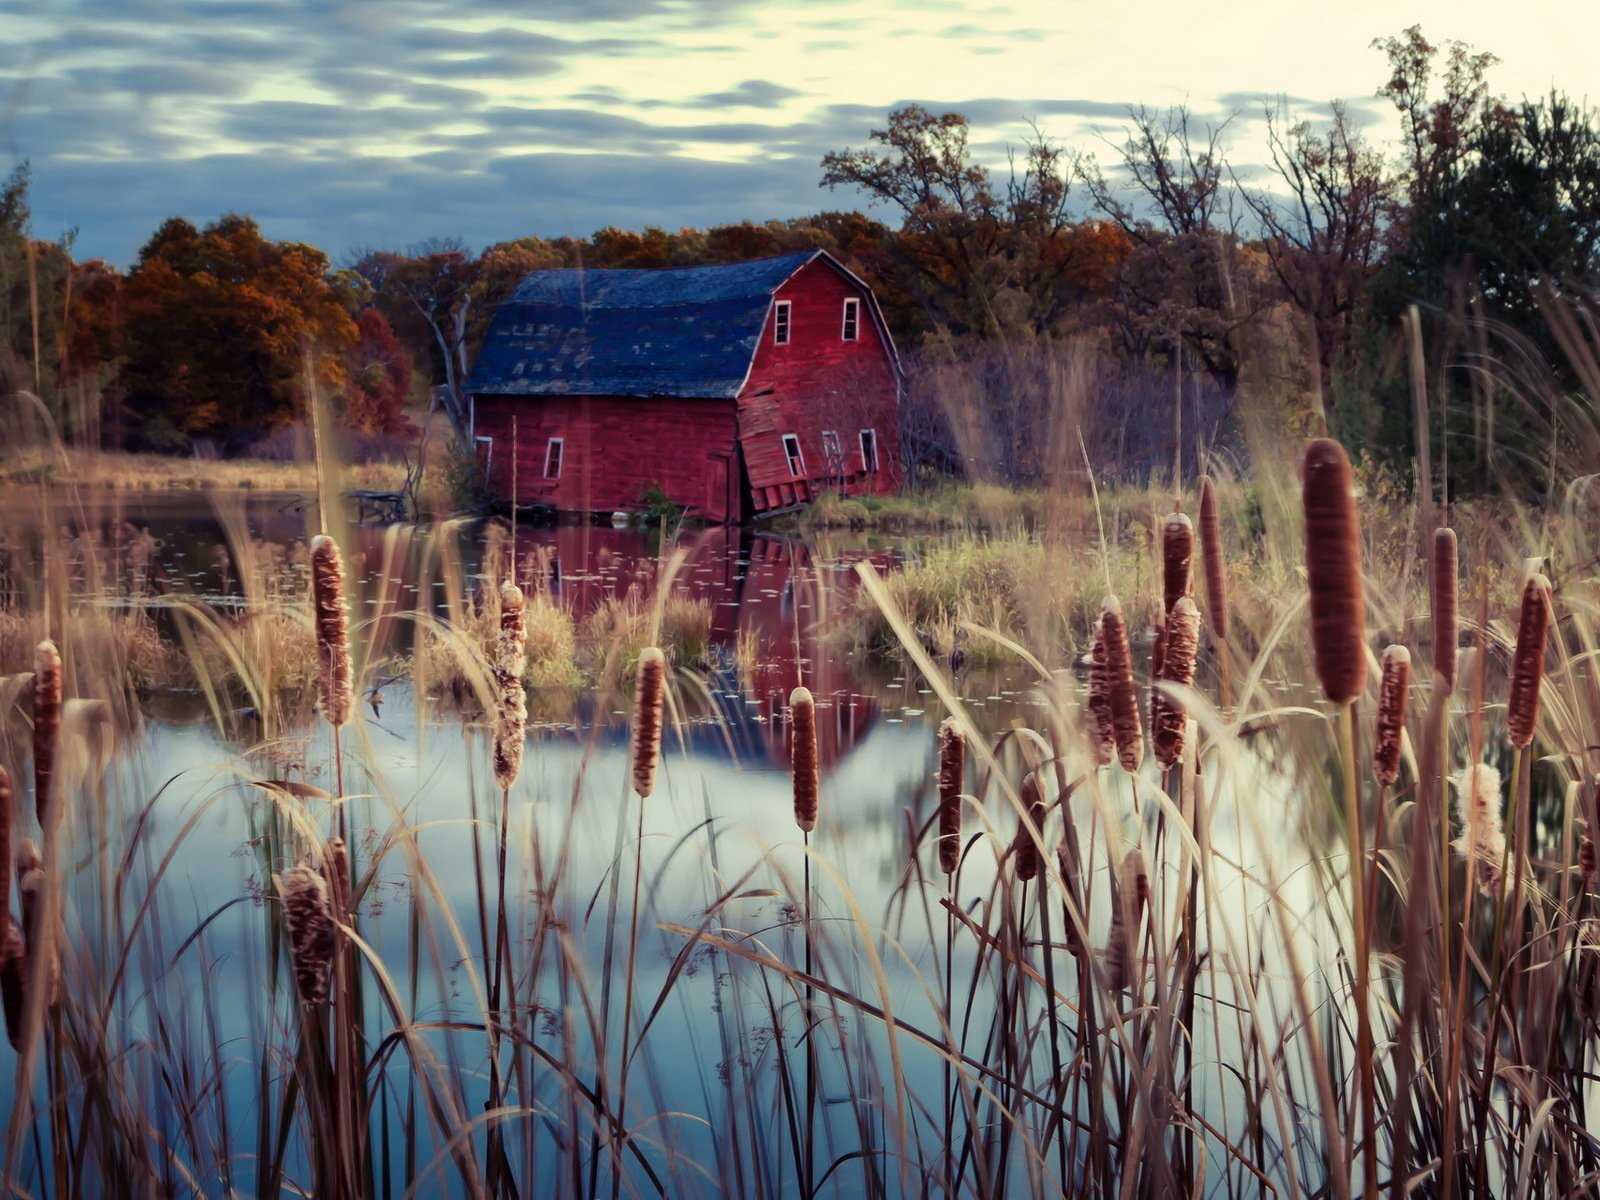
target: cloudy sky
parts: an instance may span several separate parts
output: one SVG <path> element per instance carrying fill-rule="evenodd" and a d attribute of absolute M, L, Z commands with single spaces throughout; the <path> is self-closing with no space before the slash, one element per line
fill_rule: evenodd
<path fill-rule="evenodd" d="M 1034 119 L 1055 141 L 1107 155 L 1131 104 L 1187 104 L 1205 121 L 1236 115 L 1227 135 L 1240 173 L 1261 162 L 1261 99 L 1280 96 L 1309 115 L 1334 97 L 1347 98 L 1373 137 L 1393 136 L 1393 111 L 1371 97 L 1384 68 L 1370 41 L 1418 21 L 1431 39 L 1459 38 L 1502 58 L 1491 81 L 1513 97 L 1558 88 L 1600 104 L 1600 5 L 1582 0 L 1351 0 L 1314 4 L 1261 0 L 1202 6 L 1190 0 L 790 0 L 27 0 L 0 1 L 0 168 L 31 160 L 36 236 L 78 228 L 80 253 L 126 264 L 162 219 L 177 213 L 203 223 L 230 209 L 254 214 L 271 237 L 307 240 L 339 256 L 357 246 L 401 247 L 428 237 L 461 236 L 473 247 L 526 234 L 584 236 L 603 225 L 680 227 L 862 206 L 856 194 L 819 191 L 819 158 L 828 150 L 860 145 L 889 109 L 908 100 L 969 115 L 978 153 L 997 166 Z"/>

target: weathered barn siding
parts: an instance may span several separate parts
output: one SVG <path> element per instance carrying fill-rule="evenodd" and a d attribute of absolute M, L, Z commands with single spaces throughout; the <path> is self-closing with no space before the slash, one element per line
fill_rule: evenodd
<path fill-rule="evenodd" d="M 870 295 L 819 258 L 802 267 L 776 291 L 747 382 L 741 394 L 739 417 L 740 437 L 755 506 L 758 510 L 791 505 L 830 489 L 852 494 L 892 493 L 898 487 L 897 390 L 892 351 L 873 316 Z M 879 469 L 875 474 L 864 471 L 859 436 L 862 429 L 873 429 L 877 436 Z M 861 300 L 856 341 L 842 338 L 844 301 L 851 297 Z M 793 476 L 782 444 L 785 433 L 799 437 L 804 465 L 803 477 Z M 778 302 L 789 302 L 790 341 L 780 346 L 773 337 Z M 840 453 L 831 464 L 822 444 L 824 430 L 838 433 Z"/>
<path fill-rule="evenodd" d="M 478 397 L 475 434 L 493 439 L 490 486 L 495 495 L 512 496 L 512 417 L 517 428 L 516 497 L 519 504 L 548 504 L 564 511 L 599 511 L 638 508 L 647 489 L 656 486 L 706 520 L 717 522 L 739 519 L 734 401 L 726 400 L 586 396 Z M 560 478 L 552 480 L 543 475 L 550 438 L 563 438 Z"/>

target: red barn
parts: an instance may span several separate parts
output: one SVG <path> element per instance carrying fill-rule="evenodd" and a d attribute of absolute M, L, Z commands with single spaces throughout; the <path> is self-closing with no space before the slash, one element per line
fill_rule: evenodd
<path fill-rule="evenodd" d="M 574 512 L 606 512 L 641 507 L 647 492 L 657 489 L 694 515 L 719 524 L 793 507 L 828 489 L 848 495 L 892 492 L 900 483 L 896 425 L 901 371 L 891 338 L 870 288 L 830 255 L 815 249 L 729 265 L 651 270 L 545 270 L 530 274 L 496 314 L 465 388 L 473 396 L 474 429 L 493 492 L 499 498 L 515 500 Z"/>

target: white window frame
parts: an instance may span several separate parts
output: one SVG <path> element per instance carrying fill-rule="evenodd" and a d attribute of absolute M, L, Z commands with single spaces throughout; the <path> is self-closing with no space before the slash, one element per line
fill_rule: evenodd
<path fill-rule="evenodd" d="M 879 471 L 879 459 L 877 435 L 874 428 L 860 430 L 858 439 L 861 451 L 864 473 L 873 474 Z M 868 453 L 869 444 L 871 449 L 870 457 Z"/>
<path fill-rule="evenodd" d="M 792 478 L 802 478 L 805 474 L 805 465 L 802 447 L 798 435 L 794 434 L 783 434 L 782 443 L 786 459 Z M 791 453 L 791 442 L 793 448 Z"/>
<path fill-rule="evenodd" d="M 844 300 L 843 307 L 841 330 L 841 341 L 859 341 L 860 311 L 860 299 L 856 297 L 849 297 Z"/>
<path fill-rule="evenodd" d="M 483 448 L 484 454 L 483 476 L 486 481 L 492 478 L 492 459 L 495 439 L 491 436 L 485 435 L 473 435 L 474 446 Z"/>
<path fill-rule="evenodd" d="M 831 430 L 824 430 L 821 434 L 822 445 L 825 458 L 842 457 L 841 444 L 837 431 Z"/>
<path fill-rule="evenodd" d="M 564 464 L 564 437 L 552 437 L 548 439 L 542 477 L 549 480 L 559 480 Z M 550 469 L 552 451 L 556 457 L 555 470 L 553 474 Z"/>
<path fill-rule="evenodd" d="M 791 343 L 792 337 L 792 301 L 781 300 L 774 303 L 774 345 L 787 345 Z"/>

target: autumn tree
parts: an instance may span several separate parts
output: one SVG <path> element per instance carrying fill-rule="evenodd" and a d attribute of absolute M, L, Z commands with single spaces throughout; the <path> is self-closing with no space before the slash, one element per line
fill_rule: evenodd
<path fill-rule="evenodd" d="M 169 218 L 143 248 L 123 291 L 125 358 L 119 377 L 128 429 L 134 444 L 153 449 L 179 449 L 202 437 L 238 450 L 265 432 L 308 415 L 308 374 L 330 396 L 343 385 L 341 354 L 356 338 L 356 328 L 329 281 L 327 257 L 302 243 L 267 241 L 251 218 L 230 213 L 202 230 L 182 218 Z"/>
<path fill-rule="evenodd" d="M 409 434 L 416 430 L 405 410 L 412 380 L 412 362 L 380 310 L 371 306 L 361 309 L 356 318 L 357 338 L 345 357 L 344 370 L 346 382 L 341 399 L 341 411 L 348 428 L 360 433 Z"/>
<path fill-rule="evenodd" d="M 1072 300 L 1062 249 L 1068 245 L 1070 173 L 1066 153 L 1038 132 L 1012 159 L 1012 169 L 1003 184 L 973 158 L 969 144 L 970 122 L 956 112 L 937 114 L 912 104 L 890 112 L 885 127 L 869 132 L 869 147 L 832 152 L 822 159 L 823 187 L 854 187 L 898 211 L 902 223 L 892 242 L 896 265 L 931 326 L 957 333 L 995 334 L 1019 329 L 1041 332 L 1051 329 Z"/>
<path fill-rule="evenodd" d="M 1124 258 L 1121 276 L 1123 330 L 1128 349 L 1139 355 L 1164 342 L 1184 352 L 1227 391 L 1236 385 L 1240 367 L 1240 332 L 1256 315 L 1260 303 L 1242 286 L 1223 139 L 1227 123 L 1201 128 L 1184 106 L 1159 111 L 1141 107 L 1130 110 L 1131 129 L 1117 151 L 1123 182 L 1113 181 L 1093 157 L 1085 157 L 1078 168 L 1096 208 L 1126 234 L 1134 249 Z"/>
<path fill-rule="evenodd" d="M 1259 221 L 1269 262 L 1287 297 L 1310 323 L 1321 386 L 1329 388 L 1336 364 L 1347 354 L 1365 307 L 1369 283 L 1382 261 L 1384 231 L 1394 190 L 1380 153 L 1353 127 L 1344 104 L 1334 101 L 1326 129 L 1316 129 L 1309 120 L 1292 120 L 1281 111 L 1266 109 L 1267 140 L 1279 190 L 1239 190 Z"/>

